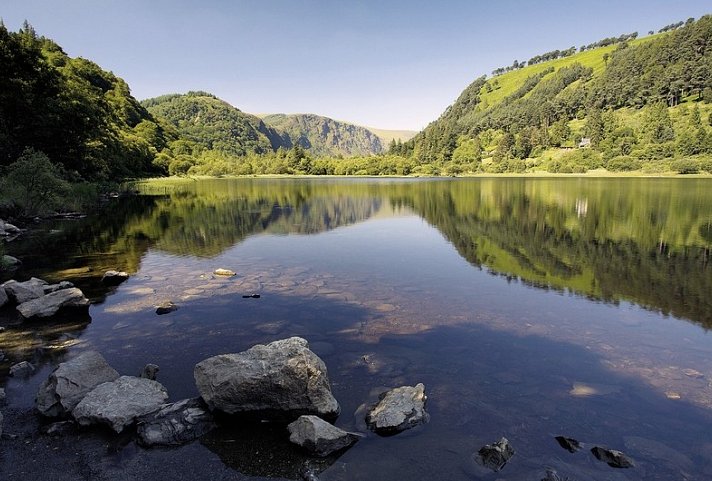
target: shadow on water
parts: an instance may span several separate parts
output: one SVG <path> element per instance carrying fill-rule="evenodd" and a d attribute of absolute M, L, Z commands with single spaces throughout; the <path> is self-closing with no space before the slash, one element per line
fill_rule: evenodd
<path fill-rule="evenodd" d="M 271 295 L 255 301 L 220 295 L 184 304 L 179 310 L 163 317 L 147 312 L 105 314 L 97 307 L 91 327 L 77 336 L 87 342 L 67 349 L 72 356 L 89 347 L 99 349 L 121 374 L 135 374 L 147 360 L 161 364 L 159 376 L 174 400 L 196 395 L 191 371 L 195 363 L 213 354 L 242 351 L 254 344 L 296 335 L 304 336 L 328 366 L 333 391 L 343 410 L 336 424 L 346 430 L 363 432 L 367 436 L 337 459 L 311 460 L 286 443 L 286 433 L 279 425 L 258 426 L 240 423 L 215 431 L 198 442 L 181 448 L 144 450 L 132 444 L 107 443 L 106 434 L 83 430 L 76 436 L 49 438 L 38 434 L 39 419 L 14 400 L 27 397 L 48 374 L 45 368 L 27 380 L 12 379 L 8 384 L 8 408 L 5 412 L 5 435 L 0 442 L 0 469 L 8 479 L 132 479 L 175 480 L 190 474 L 192 479 L 298 479 L 305 466 L 313 466 L 322 480 L 465 479 L 541 479 L 549 466 L 576 480 L 708 479 L 712 476 L 710 431 L 712 414 L 678 400 L 669 400 L 638 380 L 608 371 L 601 357 L 581 347 L 533 335 L 520 336 L 469 324 L 433 328 L 417 334 L 387 335 L 376 338 L 363 336 L 363 327 L 376 313 L 352 304 L 326 299 Z M 431 423 L 393 437 L 381 438 L 364 430 L 362 404 L 373 402 L 384 388 L 421 382 L 426 386 Z M 500 475 L 483 470 L 472 459 L 473 452 L 505 435 L 517 453 Z M 596 443 L 625 451 L 636 461 L 636 468 L 618 471 L 594 459 L 588 450 Z M 585 443 L 585 449 L 573 455 L 561 449 L 554 440 L 555 435 L 571 436 Z M 38 325 L 38 334 L 62 328 Z M 128 325 L 125 329 L 113 330 L 115 324 Z M 49 364 L 61 360 L 46 358 Z"/>

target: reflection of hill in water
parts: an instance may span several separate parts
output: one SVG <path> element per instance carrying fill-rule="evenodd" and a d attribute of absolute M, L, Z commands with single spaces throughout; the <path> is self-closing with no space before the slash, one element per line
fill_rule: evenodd
<path fill-rule="evenodd" d="M 441 231 L 468 262 L 539 287 L 565 289 L 610 302 L 627 300 L 712 327 L 712 277 L 708 262 L 712 233 L 712 197 L 707 180 L 680 179 L 478 179 L 451 181 L 410 181 L 258 179 L 218 179 L 186 182 L 170 189 L 148 185 L 146 195 L 120 201 L 97 218 L 62 225 L 61 232 L 21 242 L 13 253 L 28 260 L 25 274 L 80 280 L 80 287 L 94 289 L 97 298 L 106 292 L 96 290 L 98 278 L 105 269 L 118 268 L 134 273 L 149 246 L 172 254 L 213 257 L 250 236 L 261 233 L 284 234 L 313 234 L 363 221 L 378 214 L 387 215 L 404 208 L 416 212 Z M 90 266 L 94 271 L 74 274 L 66 269 Z"/>
<path fill-rule="evenodd" d="M 712 327 L 712 273 L 708 265 L 712 219 L 712 197 L 703 181 L 658 179 L 560 179 L 554 180 L 501 179 L 454 183 L 448 190 L 435 185 L 431 192 L 423 191 L 403 200 L 441 231 L 471 264 L 486 267 L 495 273 L 516 277 L 534 286 L 570 290 L 598 299 L 609 301 L 629 300 L 645 307 L 693 320 L 707 327 Z"/>

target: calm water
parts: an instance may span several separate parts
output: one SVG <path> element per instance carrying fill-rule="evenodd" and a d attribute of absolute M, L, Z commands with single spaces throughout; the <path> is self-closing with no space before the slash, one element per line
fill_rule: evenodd
<path fill-rule="evenodd" d="M 712 326 L 712 269 L 708 264 L 712 239 L 712 181 L 701 179 L 499 179 L 439 180 L 204 180 L 167 187 L 144 187 L 144 196 L 114 201 L 99 217 L 50 224 L 7 249 L 26 263 L 17 276 L 73 281 L 92 297 L 91 318 L 46 325 L 17 325 L 6 311 L 0 347 L 9 359 L 1 366 L 0 383 L 7 388 L 6 433 L 14 430 L 32 441 L 25 450 L 3 439 L 12 454 L 0 454 L 0 468 L 13 479 L 42 472 L 41 459 L 59 455 L 60 474 L 70 479 L 142 479 L 176 479 L 176 472 L 194 479 L 298 478 L 305 464 L 320 470 L 320 480 L 541 479 L 549 466 L 576 480 L 707 479 L 712 478 L 712 347 L 707 330 Z M 128 442 L 81 434 L 84 452 L 97 455 L 95 472 L 10 419 L 9 413 L 28 420 L 36 387 L 57 363 L 87 349 L 98 349 L 121 374 L 137 374 L 148 361 L 161 365 L 159 377 L 174 401 L 196 395 L 192 367 L 203 358 L 294 335 L 304 336 L 326 364 L 342 413 L 336 424 L 344 429 L 365 432 L 362 409 L 387 387 L 424 382 L 431 423 L 393 437 L 368 436 L 337 459 L 309 460 L 285 443 L 281 426 L 231 426 L 183 448 L 145 451 Z M 486 472 L 471 460 L 473 452 L 505 435 L 517 453 L 500 473 Z M 618 471 L 596 460 L 588 451 L 595 444 L 621 450 L 633 457 L 637 467 Z M 4 379 L 9 365 L 25 358 L 41 367 L 29 380 Z M 129 271 L 131 280 L 108 292 L 99 282 L 102 272 L 114 268 Z M 556 444 L 555 435 L 571 436 L 585 443 L 584 450 L 571 455 Z M 167 316 L 155 316 L 153 305 L 169 298 L 181 307 Z M 219 266 L 237 271 L 237 277 L 223 280 L 210 275 Z M 243 294 L 261 293 L 261 299 L 242 299 Z"/>

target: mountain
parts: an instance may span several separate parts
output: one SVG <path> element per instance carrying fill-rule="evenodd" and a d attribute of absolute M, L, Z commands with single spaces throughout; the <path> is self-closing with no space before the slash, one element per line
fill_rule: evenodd
<path fill-rule="evenodd" d="M 383 144 L 386 145 L 390 144 L 393 141 L 399 141 L 404 142 L 409 140 L 416 136 L 418 132 L 410 130 L 396 130 L 380 129 L 369 127 L 365 127 L 369 130 L 378 136 Z"/>
<path fill-rule="evenodd" d="M 273 114 L 264 116 L 263 119 L 266 124 L 283 133 L 283 139 L 290 144 L 289 147 L 297 142 L 315 156 L 344 156 L 369 155 L 381 153 L 384 149 L 380 138 L 369 129 L 351 124 L 312 114 Z"/>
<path fill-rule="evenodd" d="M 154 116 L 165 119 L 176 128 L 180 137 L 196 144 L 202 149 L 219 151 L 236 156 L 243 156 L 249 153 L 263 154 L 285 145 L 279 133 L 269 128 L 257 117 L 243 112 L 211 94 L 199 91 L 185 94 L 170 94 L 142 101 L 141 104 Z"/>
<path fill-rule="evenodd" d="M 15 162 L 27 148 L 41 156 L 45 156 L 70 180 L 111 180 L 159 173 L 160 169 L 151 162 L 165 146 L 171 135 L 133 97 L 125 81 L 86 59 L 69 57 L 58 44 L 49 39 L 39 36 L 27 21 L 19 32 L 9 32 L 0 21 L 0 131 L 0 167 Z"/>
<path fill-rule="evenodd" d="M 603 40 L 584 47 L 550 52 L 523 62 L 515 61 L 511 67 L 496 69 L 492 78 L 481 77 L 472 82 L 442 115 L 414 138 L 390 152 L 411 157 L 423 164 L 432 164 L 444 173 L 548 170 L 552 172 L 583 172 L 590 169 L 635 170 L 644 167 L 652 171 L 675 170 L 680 171 L 711 170 L 712 138 L 709 115 L 712 110 L 712 16 L 705 16 L 663 28 L 663 32 L 641 38 L 635 33 Z"/>

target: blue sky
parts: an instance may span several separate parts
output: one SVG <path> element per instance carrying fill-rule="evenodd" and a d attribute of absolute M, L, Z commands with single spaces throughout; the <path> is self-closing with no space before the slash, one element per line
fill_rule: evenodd
<path fill-rule="evenodd" d="M 40 34 L 56 40 L 69 55 L 88 58 L 125 79 L 138 99 L 191 90 L 207 90 L 248 113 L 299 113 L 310 112 L 373 127 L 418 130 L 437 118 L 472 80 L 497 68 L 547 51 L 590 43 L 605 37 L 639 30 L 641 35 L 670 23 L 712 12 L 710 0 L 605 0 L 585 1 L 543 0 L 532 2 L 507 0 L 397 1 L 379 0 L 199 0 L 3 0 L 0 15 L 9 29 L 17 30 L 26 18 Z"/>

